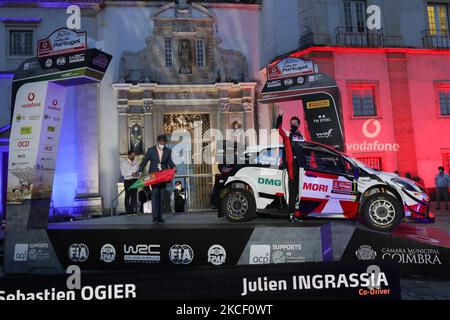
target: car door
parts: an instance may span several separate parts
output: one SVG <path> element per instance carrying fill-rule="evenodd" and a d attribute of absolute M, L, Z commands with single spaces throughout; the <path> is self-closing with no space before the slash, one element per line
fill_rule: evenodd
<path fill-rule="evenodd" d="M 272 200 L 276 197 L 284 195 L 283 176 L 283 171 L 279 169 L 282 161 L 282 148 L 276 147 L 272 147 L 261 150 L 255 160 L 257 166 L 254 170 L 258 172 L 255 176 L 258 187 L 258 193 L 259 197 Z"/>
<path fill-rule="evenodd" d="M 304 152 L 306 159 L 306 166 L 300 170 L 300 185 L 299 208 L 303 215 L 308 216 L 325 217 L 348 218 L 354 217 L 357 214 L 359 205 L 357 201 L 357 180 L 354 174 L 354 166 L 347 160 L 339 154 L 321 146 L 310 146 L 304 148 Z"/>

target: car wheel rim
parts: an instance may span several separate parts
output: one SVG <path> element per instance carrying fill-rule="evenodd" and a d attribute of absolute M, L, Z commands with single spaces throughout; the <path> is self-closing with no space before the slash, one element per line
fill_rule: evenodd
<path fill-rule="evenodd" d="M 246 198 L 241 194 L 237 193 L 231 195 L 228 199 L 227 204 L 227 210 L 230 217 L 238 219 L 243 217 L 246 213 L 248 209 L 248 202 Z"/>
<path fill-rule="evenodd" d="M 370 205 L 369 210 L 369 215 L 372 220 L 377 224 L 381 226 L 385 226 L 390 224 L 394 221 L 396 211 L 394 205 L 390 201 L 382 200 L 376 200 Z"/>

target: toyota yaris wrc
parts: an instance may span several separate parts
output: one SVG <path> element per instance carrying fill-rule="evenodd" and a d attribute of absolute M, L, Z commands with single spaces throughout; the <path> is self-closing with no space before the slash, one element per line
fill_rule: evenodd
<path fill-rule="evenodd" d="M 389 173 L 377 171 L 346 155 L 323 145 L 311 142 L 304 142 L 303 149 L 307 164 L 299 170 L 299 192 L 296 205 L 296 217 L 341 218 L 348 219 L 361 218 L 368 227 L 380 231 L 391 231 L 406 217 L 429 222 L 434 221 L 434 215 L 429 212 L 430 197 L 422 188 L 413 181 Z M 242 222 L 251 220 L 258 213 L 280 214 L 288 215 L 287 202 L 289 198 L 288 175 L 282 160 L 283 146 L 261 147 L 254 150 L 248 150 L 243 158 L 245 164 L 228 165 L 221 168 L 221 174 L 216 177 L 216 192 L 219 196 L 219 216 L 226 216 L 231 222 Z"/>

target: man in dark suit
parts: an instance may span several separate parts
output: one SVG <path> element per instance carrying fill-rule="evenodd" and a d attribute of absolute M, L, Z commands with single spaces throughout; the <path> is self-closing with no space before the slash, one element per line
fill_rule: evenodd
<path fill-rule="evenodd" d="M 151 148 L 149 148 L 139 168 L 139 171 L 142 175 L 148 162 L 150 162 L 149 173 L 152 173 L 164 170 L 171 169 L 176 167 L 172 160 L 171 150 L 165 146 L 167 143 L 167 138 L 164 134 L 157 137 L 157 144 Z M 153 222 L 162 223 L 166 222 L 162 219 L 163 208 L 163 203 L 164 195 L 166 191 L 166 183 L 160 183 L 162 184 L 152 185 L 152 206 Z"/>

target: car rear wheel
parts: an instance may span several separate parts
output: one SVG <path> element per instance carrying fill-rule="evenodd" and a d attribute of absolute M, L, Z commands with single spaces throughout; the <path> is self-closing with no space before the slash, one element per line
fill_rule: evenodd
<path fill-rule="evenodd" d="M 362 217 L 367 226 L 372 229 L 379 231 L 390 232 L 396 228 L 403 218 L 403 210 L 398 200 L 394 196 L 387 194 L 374 194 L 367 198 L 362 207 Z"/>
<path fill-rule="evenodd" d="M 245 189 L 230 189 L 225 195 L 222 201 L 222 211 L 230 222 L 243 222 L 248 221 L 254 218 L 256 210 L 256 205 L 255 200 L 253 194 L 249 191 Z"/>

